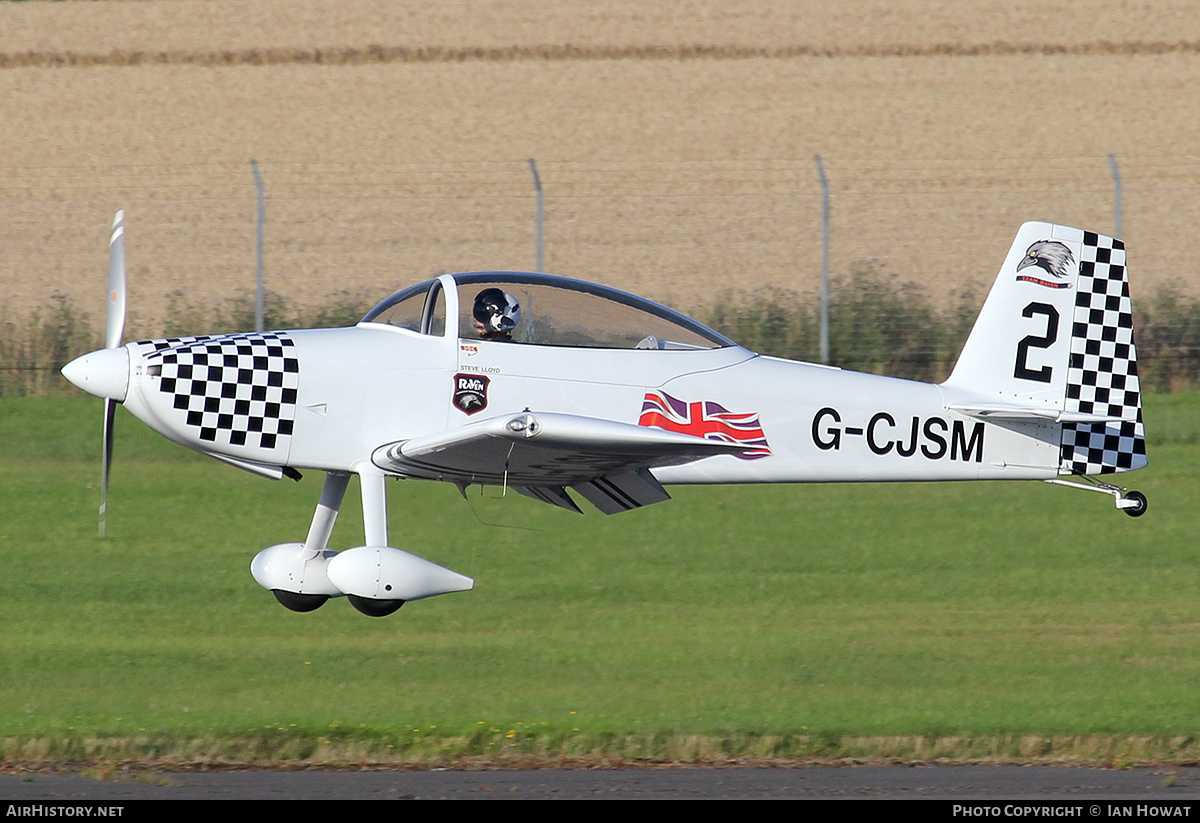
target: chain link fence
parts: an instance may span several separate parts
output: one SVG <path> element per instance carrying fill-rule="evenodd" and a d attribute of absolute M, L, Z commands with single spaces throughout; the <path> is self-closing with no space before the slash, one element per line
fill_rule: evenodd
<path fill-rule="evenodd" d="M 1020 223 L 1037 218 L 1112 233 L 1119 219 L 1127 242 L 1141 353 L 1152 387 L 1166 389 L 1196 383 L 1200 241 L 1200 157 L 1116 157 L 1120 188 L 1108 156 L 1048 157 L 1031 166 L 1025 159 L 921 160 L 889 165 L 824 153 L 830 189 L 831 360 L 837 364 L 934 380 L 946 374 Z M 253 323 L 257 236 L 255 183 L 249 159 L 245 163 L 4 169 L 0 179 L 0 272 L 7 300 L 0 312 L 0 393 L 53 392 L 62 361 L 99 343 L 109 222 L 116 209 L 126 209 L 130 305 L 128 338 L 232 330 Z M 822 191 L 813 157 L 628 163 L 536 158 L 544 199 L 544 269 L 614 285 L 692 312 L 759 350 L 815 360 L 822 253 Z M 268 326 L 347 323 L 394 290 L 445 271 L 537 268 L 538 253 L 537 193 L 529 159 L 436 165 L 282 161 L 259 157 L 265 193 L 264 261 Z"/>

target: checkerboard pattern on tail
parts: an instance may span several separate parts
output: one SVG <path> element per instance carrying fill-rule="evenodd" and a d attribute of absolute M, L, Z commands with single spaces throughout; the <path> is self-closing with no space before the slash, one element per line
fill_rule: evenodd
<path fill-rule="evenodd" d="M 1121 417 L 1121 422 L 1064 424 L 1061 447 L 1061 473 L 1092 475 L 1135 469 L 1147 465 L 1135 345 L 1133 341 L 1133 323 L 1123 242 L 1085 231 L 1073 322 L 1066 402 L 1066 411 Z"/>
<path fill-rule="evenodd" d="M 138 345 L 150 346 L 155 351 L 146 358 L 152 369 L 155 360 L 161 364 L 159 390 L 172 398 L 171 408 L 184 416 L 186 426 L 194 430 L 199 441 L 217 444 L 239 446 L 258 452 L 286 453 L 295 418 L 299 370 L 293 341 L 286 333 L 269 332 L 213 336 L 186 337 L 149 341 Z"/>

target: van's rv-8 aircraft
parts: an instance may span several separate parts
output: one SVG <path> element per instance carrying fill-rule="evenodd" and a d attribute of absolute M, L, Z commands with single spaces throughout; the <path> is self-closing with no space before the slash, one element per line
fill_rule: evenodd
<path fill-rule="evenodd" d="M 106 348 L 84 355 L 62 369 L 72 384 L 105 400 L 101 525 L 104 517 L 115 403 L 173 442 L 268 478 L 299 477 L 299 470 L 323 471 L 325 483 L 306 539 L 261 550 L 250 565 L 254 579 L 293 611 L 309 611 L 342 594 L 367 616 L 390 615 L 406 601 L 473 588 L 472 579 L 388 544 L 385 480 L 414 477 L 467 485 L 497 485 L 577 513 L 579 497 L 609 515 L 669 499 L 666 485 L 692 484 L 990 480 L 1039 480 L 1105 491 L 1130 516 L 1146 511 L 1145 496 L 1096 479 L 1147 465 L 1124 247 L 1120 240 L 1044 222 L 1022 225 L 949 379 L 934 385 L 759 355 L 672 309 L 605 286 L 547 274 L 504 272 L 451 273 L 408 287 L 375 306 L 355 327 L 173 338 L 122 343 L 126 291 L 122 213 L 118 213 L 111 236 Z M 351 475 L 360 479 L 366 545 L 337 552 L 327 547 Z"/>

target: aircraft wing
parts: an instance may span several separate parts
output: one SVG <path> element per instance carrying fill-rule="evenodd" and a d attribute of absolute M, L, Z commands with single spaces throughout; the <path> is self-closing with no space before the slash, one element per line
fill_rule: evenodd
<path fill-rule="evenodd" d="M 716 455 L 744 453 L 746 446 L 621 422 L 565 414 L 524 411 L 475 422 L 451 430 L 382 446 L 371 456 L 374 463 L 386 471 L 406 476 L 451 481 L 463 487 L 472 484 L 505 485 L 527 496 L 579 512 L 565 489 L 574 489 L 604 513 L 610 514 L 670 499 L 668 494 L 648 470 L 655 467 L 677 465 Z"/>

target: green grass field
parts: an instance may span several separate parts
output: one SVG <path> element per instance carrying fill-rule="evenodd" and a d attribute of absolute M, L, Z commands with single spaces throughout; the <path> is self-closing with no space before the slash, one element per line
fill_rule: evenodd
<path fill-rule="evenodd" d="M 340 600 L 304 616 L 285 611 L 249 575 L 250 558 L 265 545 L 304 539 L 321 478 L 272 484 L 165 443 L 121 409 L 106 539 L 96 537 L 100 402 L 90 398 L 0 399 L 0 535 L 6 596 L 0 602 L 0 753 L 10 760 L 152 759 L 156 762 L 395 763 L 695 760 L 816 757 L 1195 761 L 1200 755 L 1200 613 L 1195 501 L 1200 500 L 1200 395 L 1147 398 L 1151 467 L 1126 480 L 1150 497 L 1149 514 L 1136 520 L 1117 512 L 1109 497 L 1037 483 L 911 484 L 674 489 L 675 501 L 619 516 L 574 515 L 492 489 L 465 502 L 453 487 L 410 481 L 389 486 L 392 542 L 476 578 L 476 590 L 409 604 L 389 619 L 366 619 Z M 356 492 L 352 490 L 333 538 L 337 549 L 363 540 Z"/>

